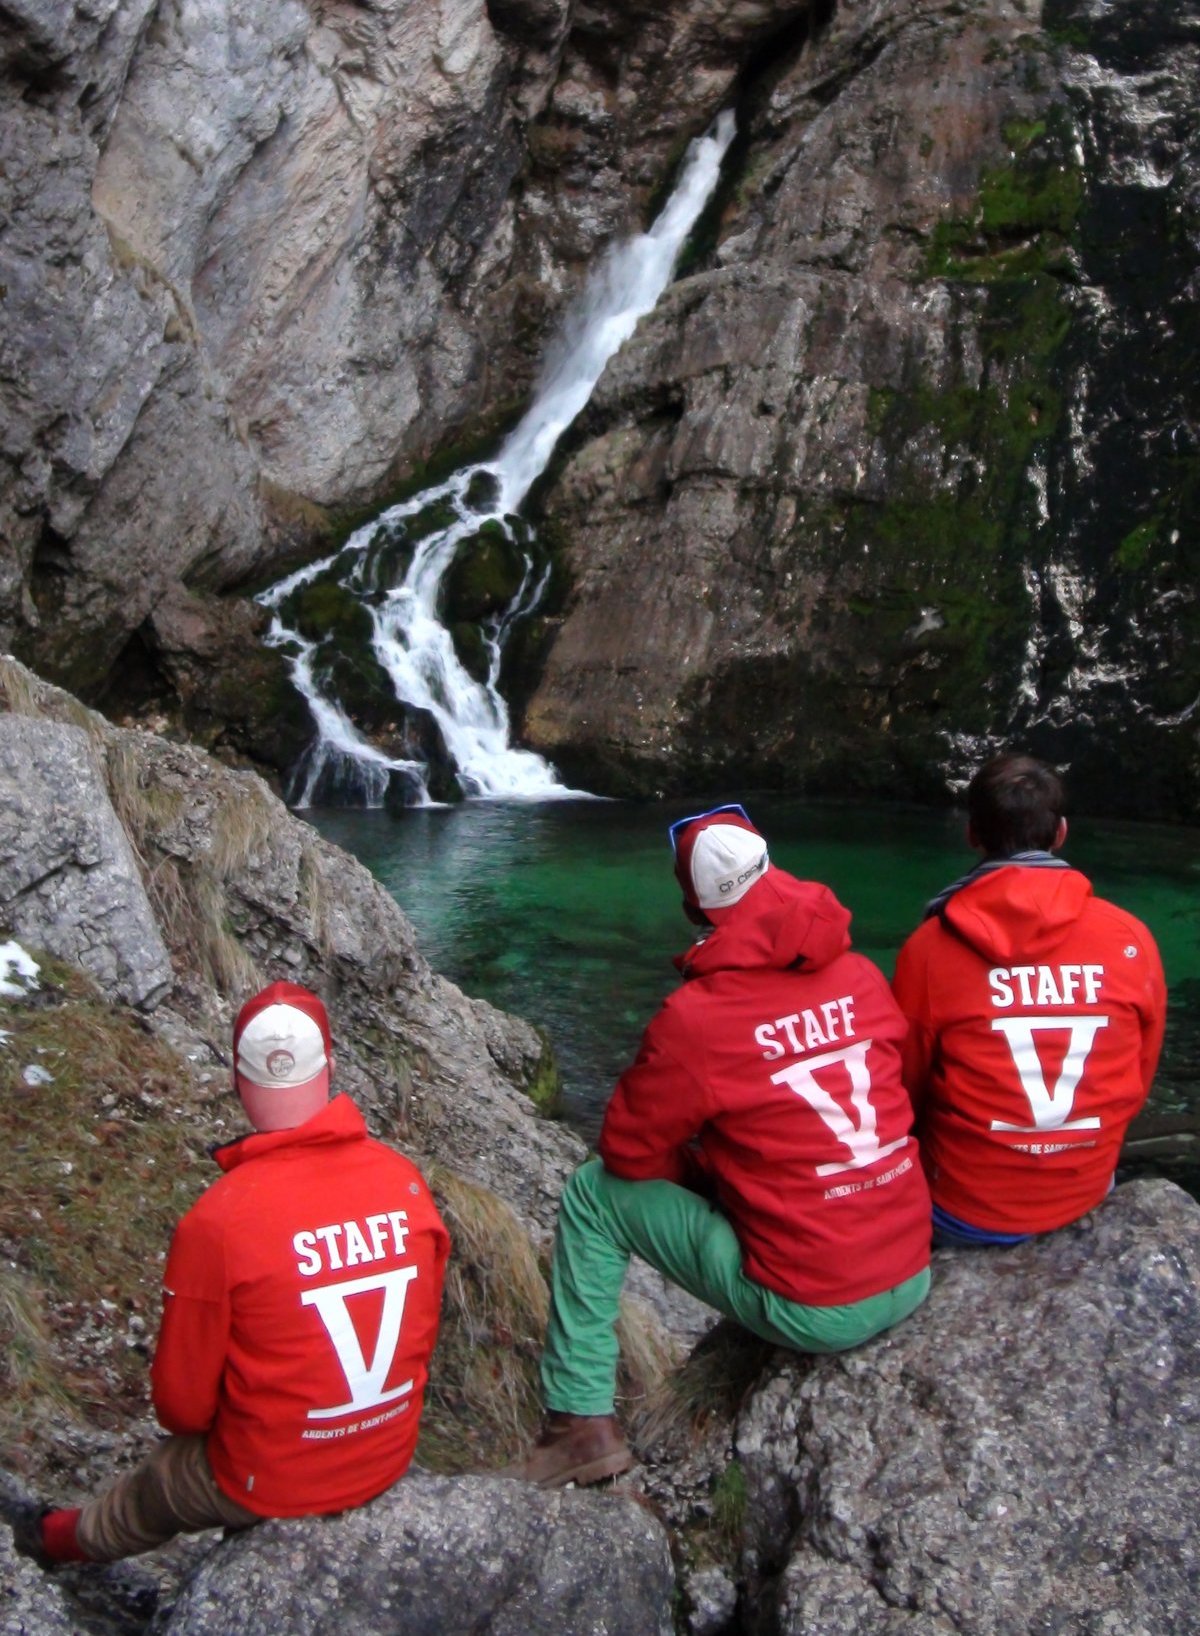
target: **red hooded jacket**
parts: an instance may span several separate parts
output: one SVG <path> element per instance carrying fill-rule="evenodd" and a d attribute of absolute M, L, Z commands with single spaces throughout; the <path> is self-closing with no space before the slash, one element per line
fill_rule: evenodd
<path fill-rule="evenodd" d="M 1088 879 L 1073 869 L 1011 865 L 971 879 L 913 933 L 901 950 L 892 986 L 911 1027 L 904 1051 L 905 1079 L 916 1111 L 922 1152 L 936 1204 L 961 1221 L 997 1232 L 1026 1233 L 1052 1230 L 1078 1218 L 1105 1198 L 1126 1127 L 1147 1096 L 1160 1053 L 1165 1019 L 1165 984 L 1156 944 L 1143 924 L 1111 903 L 1093 897 Z"/>
<path fill-rule="evenodd" d="M 174 1433 L 203 1435 L 216 1483 L 229 1498 L 265 1517 L 331 1512 L 362 1504 L 395 1482 L 411 1463 L 430 1357 L 436 1338 L 448 1236 L 421 1175 L 406 1158 L 370 1137 L 352 1101 L 341 1095 L 300 1127 L 272 1133 L 255 1133 L 216 1152 L 225 1172 L 179 1223 L 165 1271 L 164 1314 L 152 1374 L 154 1405 L 162 1426 Z"/>
<path fill-rule="evenodd" d="M 735 906 L 712 913 L 717 928 L 680 962 L 685 981 L 665 1002 L 645 1033 L 637 1059 L 620 1079 L 606 1113 L 598 1149 L 608 1170 L 630 1180 L 662 1178 L 685 1184 L 695 1175 L 693 1138 L 720 1204 L 739 1238 L 746 1276 L 796 1302 L 827 1306 L 851 1303 L 883 1292 L 923 1270 L 930 1257 L 930 1201 L 910 1127 L 911 1109 L 899 1075 L 904 1024 L 880 972 L 866 958 L 849 952 L 849 915 L 828 889 L 773 868 Z"/>

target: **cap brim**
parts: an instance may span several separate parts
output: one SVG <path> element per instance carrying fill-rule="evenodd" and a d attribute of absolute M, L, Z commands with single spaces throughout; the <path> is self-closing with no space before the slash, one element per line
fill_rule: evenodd
<path fill-rule="evenodd" d="M 267 1085 L 260 1084 L 235 1069 L 235 1084 L 239 1094 L 248 1089 L 252 1091 L 256 1090 L 268 1093 L 282 1093 L 314 1091 L 319 1088 L 328 1091 L 330 1080 L 329 1069 L 326 1065 L 320 1069 L 317 1074 L 305 1081 L 299 1082 L 293 1085 L 276 1083 Z"/>

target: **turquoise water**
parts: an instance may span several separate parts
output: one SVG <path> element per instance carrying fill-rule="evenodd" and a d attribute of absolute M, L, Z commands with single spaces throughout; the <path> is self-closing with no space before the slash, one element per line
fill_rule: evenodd
<path fill-rule="evenodd" d="M 431 964 L 469 992 L 524 1016 L 547 1032 L 563 1070 L 565 1115 L 587 1135 L 594 1134 L 613 1083 L 634 1052 L 644 1024 L 676 980 L 671 958 L 691 941 L 672 872 L 666 826 L 697 804 L 576 801 L 526 805 L 471 803 L 444 809 L 307 813 L 321 832 L 365 862 L 403 907 Z M 897 950 L 934 891 L 972 866 L 961 814 L 918 809 L 809 802 L 762 797 L 745 799 L 750 814 L 769 839 L 773 860 L 799 876 L 825 881 L 852 911 L 854 943 L 890 975 Z M 1150 926 L 1162 950 L 1171 996 L 1166 1047 L 1153 1102 L 1163 1113 L 1200 1108 L 1200 836 L 1195 830 L 1095 822 L 1074 820 L 1064 855 L 1092 879 L 1095 891 L 1122 904 Z"/>

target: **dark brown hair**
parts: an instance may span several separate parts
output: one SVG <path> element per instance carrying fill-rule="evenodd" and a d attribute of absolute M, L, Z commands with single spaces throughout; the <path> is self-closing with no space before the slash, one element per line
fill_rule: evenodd
<path fill-rule="evenodd" d="M 976 772 L 968 788 L 967 801 L 972 840 L 992 858 L 1029 850 L 1048 850 L 1053 847 L 1065 806 L 1065 790 L 1055 770 L 1029 755 L 1005 753 L 993 757 Z"/>

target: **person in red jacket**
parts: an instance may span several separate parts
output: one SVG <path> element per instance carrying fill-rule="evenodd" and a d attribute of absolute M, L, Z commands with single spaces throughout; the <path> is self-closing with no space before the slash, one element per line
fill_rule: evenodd
<path fill-rule="evenodd" d="M 914 1311 L 929 1290 L 930 1204 L 899 1069 L 904 1024 L 880 971 L 850 948 L 849 915 L 828 889 L 771 867 L 765 842 L 740 807 L 723 807 L 671 826 L 686 911 L 704 934 L 678 963 L 684 979 L 647 1028 L 637 1058 L 618 1083 L 603 1121 L 599 1158 L 576 1171 L 561 1197 L 552 1273 L 552 1306 L 542 1364 L 547 1426 L 532 1452 L 505 1473 L 548 1486 L 599 1481 L 628 1469 L 634 1460 L 613 1413 L 617 1355 L 614 1327 L 628 1258 L 635 1252 L 683 1287 L 765 1339 L 804 1352 L 832 1352 L 859 1344 Z"/>
<path fill-rule="evenodd" d="M 938 1242 L 1005 1245 L 1074 1221 L 1100 1203 L 1110 1189 L 1124 1132 L 1149 1092 L 1163 1039 L 1166 993 L 1159 955 L 1149 930 L 1126 911 L 1093 895 L 1089 881 L 1055 854 L 1067 838 L 1063 785 L 1053 770 L 1028 755 L 1004 754 L 992 759 L 977 772 L 968 790 L 969 842 L 984 854 L 979 867 L 936 897 L 899 955 L 892 988 L 909 1024 L 903 1066 L 931 1188 Z"/>
<path fill-rule="evenodd" d="M 16 1544 L 45 1562 L 114 1560 L 154 1548 L 177 1534 L 218 1526 L 243 1528 L 265 1518 L 334 1512 L 363 1504 L 397 1481 L 412 1461 L 430 1358 L 436 1338 L 448 1237 L 422 1176 L 406 1158 L 368 1135 L 360 1113 L 345 1095 L 330 1098 L 331 1038 L 325 1008 L 317 995 L 290 983 L 276 982 L 242 1006 L 234 1028 L 235 1084 L 254 1132 L 215 1151 L 223 1176 L 205 1192 L 176 1228 L 164 1275 L 164 1313 L 152 1370 L 153 1406 L 168 1436 L 142 1465 L 81 1509 L 49 1511 L 14 1521 Z"/>

